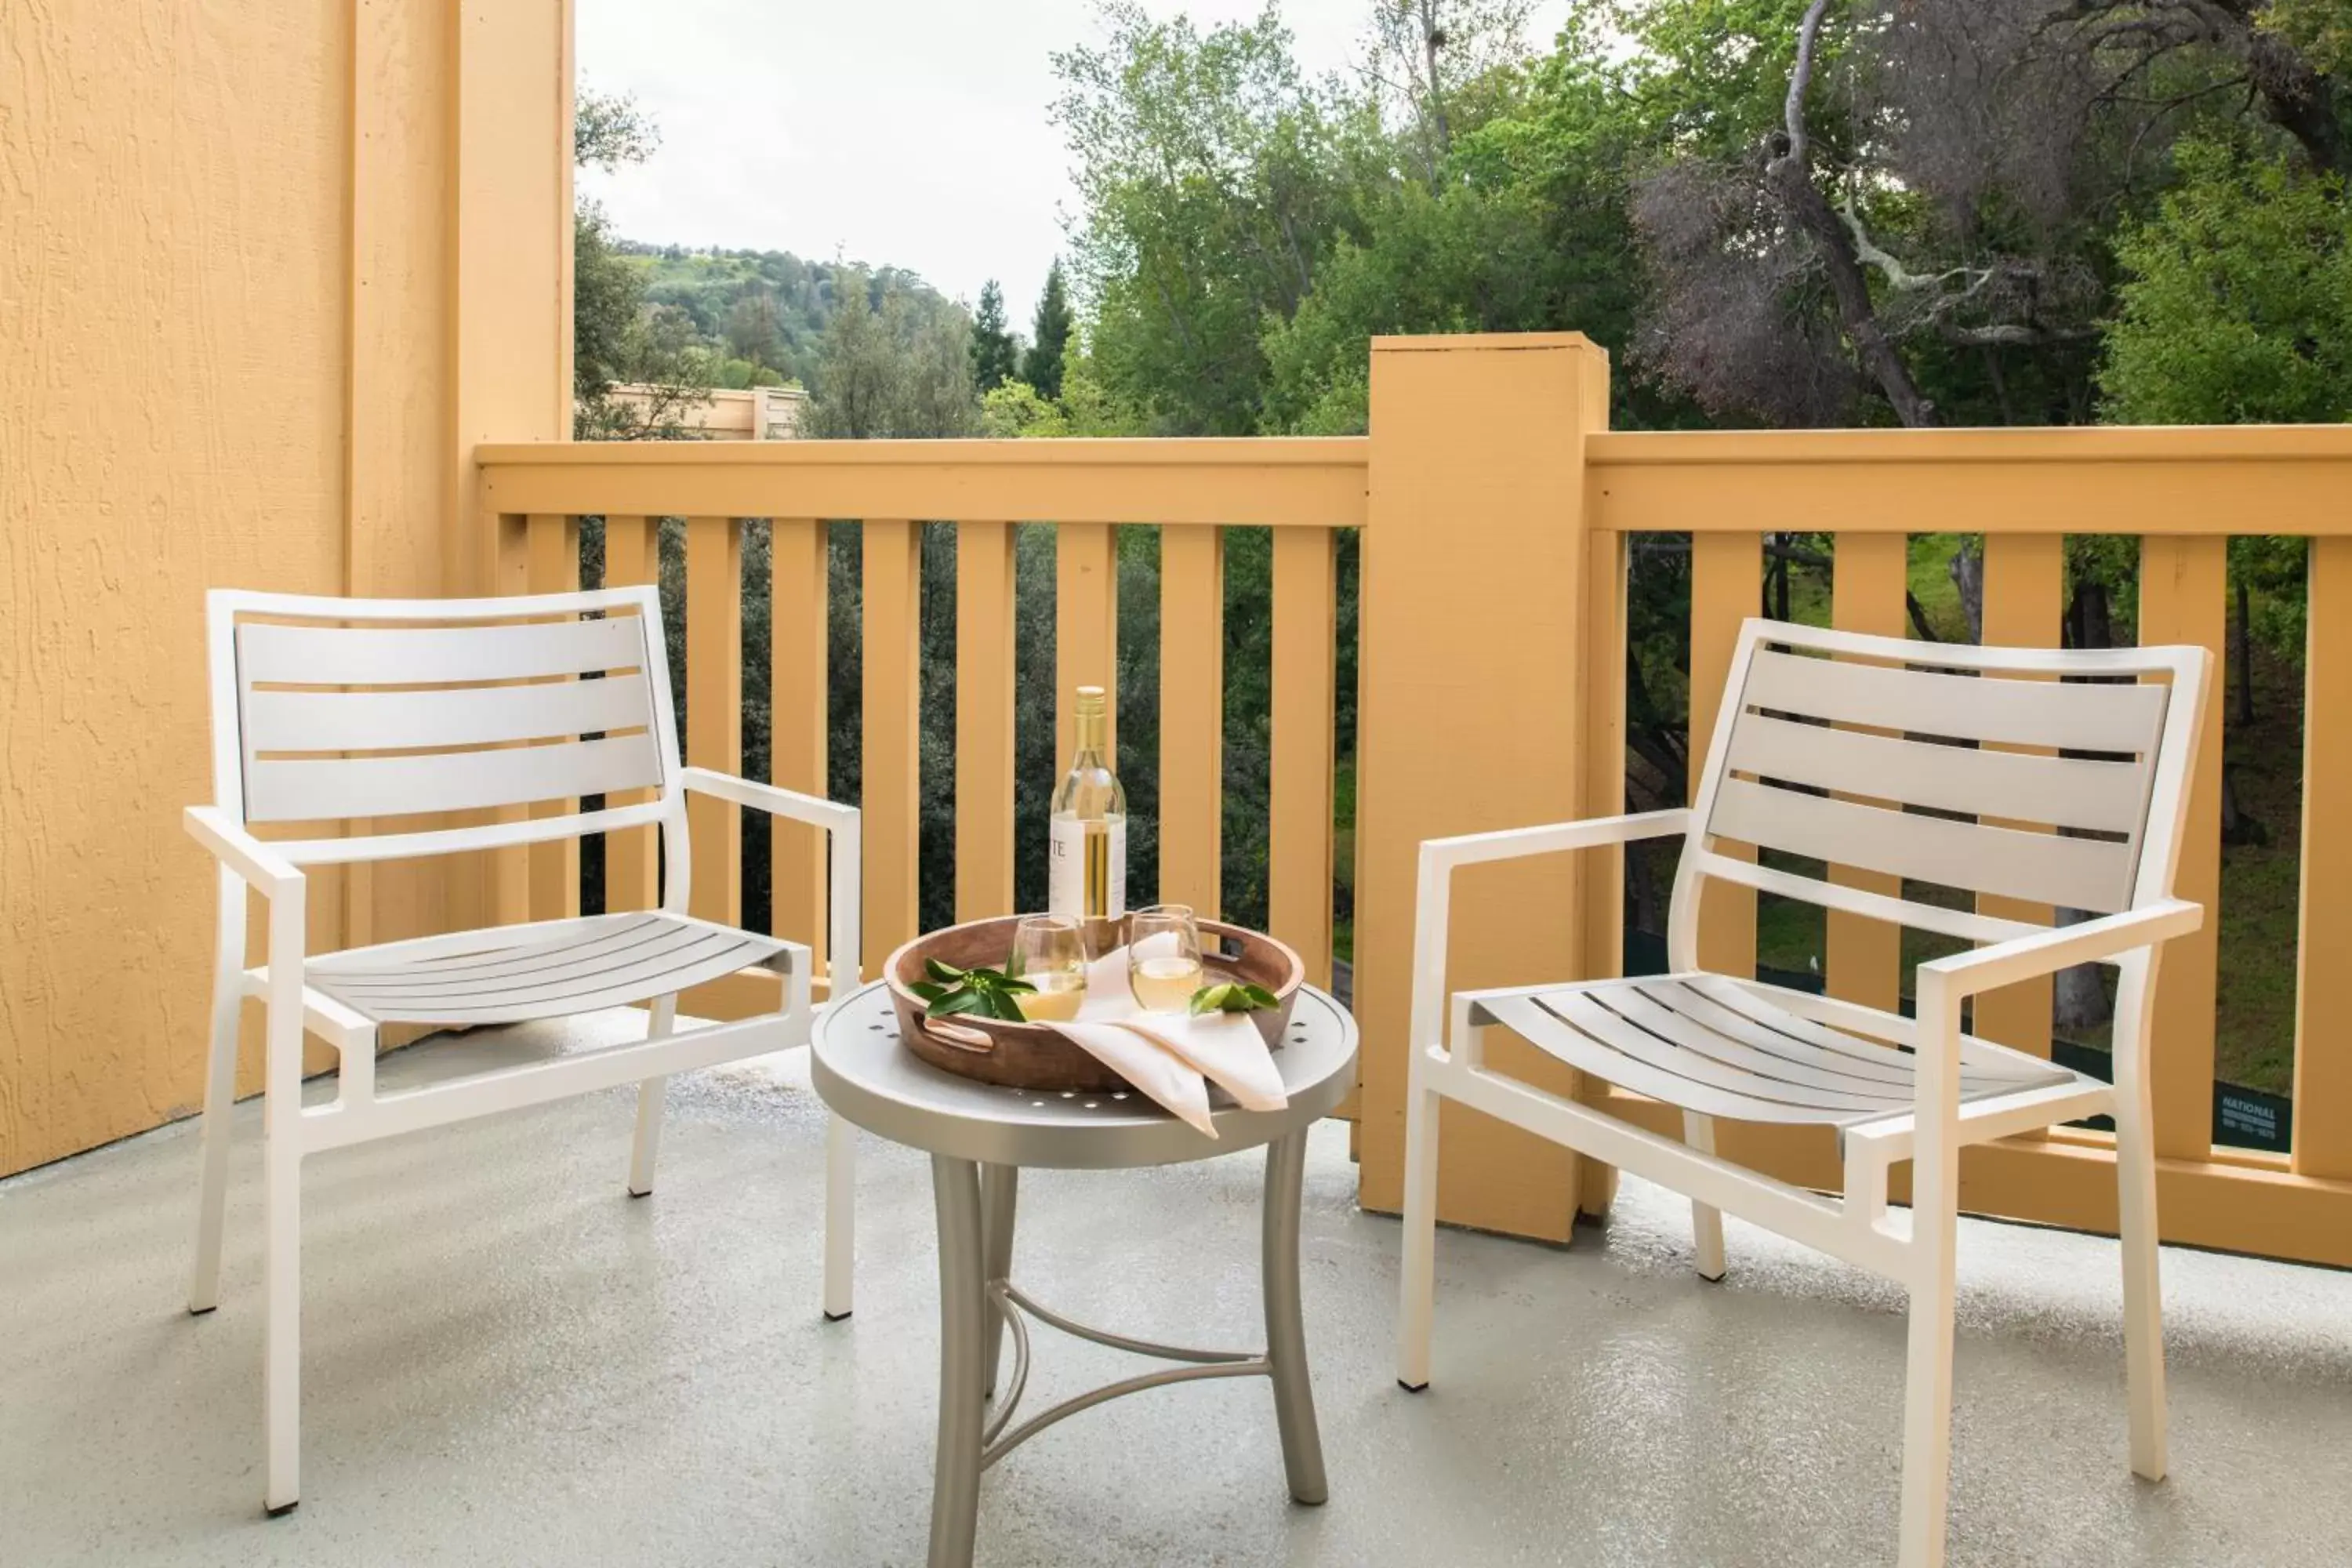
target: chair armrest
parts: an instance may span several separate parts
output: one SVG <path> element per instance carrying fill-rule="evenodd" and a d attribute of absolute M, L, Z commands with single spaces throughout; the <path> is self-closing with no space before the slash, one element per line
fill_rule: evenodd
<path fill-rule="evenodd" d="M 1422 1053 L 1442 1042 L 1452 871 L 1462 866 L 1608 846 L 1687 832 L 1690 814 L 1686 808 L 1671 809 L 1424 840 L 1420 846 L 1410 1013 L 1409 1055 L 1416 1064 Z"/>
<path fill-rule="evenodd" d="M 186 809 L 183 817 L 187 831 L 223 864 L 268 898 L 303 887 L 306 873 L 254 836 L 216 806 L 193 806 Z"/>
<path fill-rule="evenodd" d="M 691 765 L 681 770 L 680 780 L 688 790 L 757 810 L 832 830 L 856 826 L 859 817 L 858 809 L 819 797 Z"/>
<path fill-rule="evenodd" d="M 810 824 L 826 831 L 829 837 L 828 1004 L 847 995 L 861 975 L 862 837 L 860 810 L 835 802 L 691 765 L 681 770 L 680 781 L 689 790 L 774 816 Z"/>
<path fill-rule="evenodd" d="M 1921 964 L 1920 974 L 1939 976 L 1945 994 L 1955 999 L 2052 973 L 2081 963 L 2106 960 L 2196 931 L 2204 921 L 2202 905 L 2170 898 L 2145 907 L 2017 938 Z"/>
<path fill-rule="evenodd" d="M 1612 845 L 1687 832 L 1689 810 L 1679 808 L 1537 826 L 1425 840 L 1420 845 L 1423 873 L 1449 871 L 1459 866 Z"/>
<path fill-rule="evenodd" d="M 1915 1085 L 1916 1171 L 1950 1160 L 1958 1113 L 1961 1006 L 1969 996 L 2084 963 L 2112 959 L 2197 930 L 2205 918 L 2202 906 L 2174 898 L 2137 909 L 2010 940 L 1918 965 L 1916 974 L 1915 1048 L 1919 1064 Z M 2136 1082 L 2141 1070 L 2139 1055 L 2118 1038 L 2115 1057 L 2118 1085 Z"/>

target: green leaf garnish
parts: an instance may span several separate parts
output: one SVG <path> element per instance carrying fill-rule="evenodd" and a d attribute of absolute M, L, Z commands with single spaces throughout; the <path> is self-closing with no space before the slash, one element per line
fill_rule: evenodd
<path fill-rule="evenodd" d="M 1264 988 L 1248 983 L 1224 982 L 1202 986 L 1192 995 L 1188 1011 L 1196 1016 L 1215 1013 L 1244 1013 L 1279 1008 L 1278 997 Z"/>
<path fill-rule="evenodd" d="M 970 1014 L 1013 1023 L 1026 1021 L 1016 997 L 1035 991 L 1034 984 L 999 971 L 982 967 L 961 969 L 934 959 L 925 961 L 931 981 L 907 983 L 907 990 L 927 1001 L 926 1016 L 933 1018 Z"/>

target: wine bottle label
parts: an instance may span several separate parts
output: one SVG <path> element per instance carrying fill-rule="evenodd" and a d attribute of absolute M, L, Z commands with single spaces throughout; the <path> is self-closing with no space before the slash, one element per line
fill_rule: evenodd
<path fill-rule="evenodd" d="M 1049 894 L 1051 913 L 1083 920 L 1118 920 L 1126 914 L 1126 822 L 1122 816 L 1106 821 L 1057 816 L 1051 823 Z"/>

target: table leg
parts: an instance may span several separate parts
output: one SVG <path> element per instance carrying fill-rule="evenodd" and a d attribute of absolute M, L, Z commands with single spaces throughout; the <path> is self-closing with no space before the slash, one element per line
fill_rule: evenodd
<path fill-rule="evenodd" d="M 1018 1167 L 989 1164 L 981 1167 L 982 1261 L 985 1284 L 991 1288 L 1007 1281 L 1012 1259 L 1017 1201 Z M 992 1397 L 998 1387 L 1007 1308 L 1000 1307 L 992 1297 L 989 1306 L 985 1353 L 985 1392 Z"/>
<path fill-rule="evenodd" d="M 972 1562 L 982 1453 L 986 1327 L 989 1320 L 985 1289 L 981 1192 L 978 1168 L 973 1162 L 932 1156 L 940 1278 L 940 1394 L 929 1558 L 929 1568 L 968 1568 Z"/>
<path fill-rule="evenodd" d="M 1328 1485 L 1315 1412 L 1303 1331 L 1298 1267 L 1301 1193 L 1307 1133 L 1303 1128 L 1267 1145 L 1262 1229 L 1262 1285 L 1271 1379 L 1287 1479 L 1292 1497 L 1300 1503 L 1321 1504 L 1328 1499 Z"/>

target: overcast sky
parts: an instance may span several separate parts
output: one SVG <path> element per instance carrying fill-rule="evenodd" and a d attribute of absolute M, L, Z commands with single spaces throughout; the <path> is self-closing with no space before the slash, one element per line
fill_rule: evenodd
<path fill-rule="evenodd" d="M 648 163 L 611 175 L 583 170 L 579 189 L 604 203 L 622 237 L 654 243 L 779 249 L 911 268 L 948 294 L 973 301 L 986 279 L 1001 279 L 1013 321 L 1025 327 L 1073 202 L 1063 143 L 1046 111 L 1056 89 L 1050 53 L 1100 37 L 1094 0 L 871 0 L 844 5 L 777 0 L 577 0 L 577 55 L 581 82 L 600 90 L 633 93 L 658 123 L 663 145 Z M 1369 0 L 1284 0 L 1282 7 L 1307 70 L 1349 69 L 1357 54 Z M 1189 14 L 1203 27 L 1255 15 L 1262 0 L 1146 0 L 1154 15 Z M 1547 41 L 1567 0 L 1544 0 L 1530 38 Z"/>

